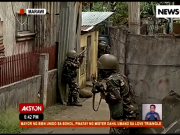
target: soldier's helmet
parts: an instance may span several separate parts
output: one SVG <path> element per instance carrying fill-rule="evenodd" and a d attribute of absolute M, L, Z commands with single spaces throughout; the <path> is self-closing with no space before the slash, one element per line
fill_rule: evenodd
<path fill-rule="evenodd" d="M 101 56 L 98 60 L 97 65 L 99 69 L 118 69 L 119 65 L 118 59 L 113 55 L 109 54 L 105 54 Z"/>
<path fill-rule="evenodd" d="M 98 45 L 99 48 L 106 48 L 108 45 L 105 43 L 107 42 L 101 41 Z"/>
<path fill-rule="evenodd" d="M 106 44 L 108 44 L 104 41 L 100 41 L 99 43 Z"/>
<path fill-rule="evenodd" d="M 66 56 L 70 58 L 75 58 L 77 56 L 77 52 L 75 50 L 72 50 L 68 51 Z"/>
<path fill-rule="evenodd" d="M 106 42 L 106 38 L 104 37 L 99 37 L 98 41 L 101 42 L 102 41 Z"/>

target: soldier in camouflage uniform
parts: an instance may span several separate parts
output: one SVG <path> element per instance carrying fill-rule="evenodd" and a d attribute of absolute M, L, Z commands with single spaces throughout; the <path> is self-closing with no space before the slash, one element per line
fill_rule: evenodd
<path fill-rule="evenodd" d="M 77 54 L 75 50 L 72 50 L 67 53 L 67 59 L 65 61 L 63 71 L 63 79 L 68 85 L 70 90 L 69 93 L 68 101 L 68 105 L 73 106 L 82 106 L 78 101 L 79 93 L 79 89 L 78 85 L 76 81 L 77 73 L 77 69 L 79 68 L 83 61 L 83 56 L 81 56 L 77 58 Z M 73 102 L 72 100 L 73 98 Z"/>
<path fill-rule="evenodd" d="M 99 59 L 102 55 L 106 54 L 110 54 L 110 48 L 108 44 L 107 45 L 105 41 L 101 39 L 101 41 L 99 38 L 98 51 L 98 57 Z M 101 74 L 100 70 L 98 70 L 98 80 L 101 80 L 102 79 L 101 75 L 102 77 L 102 72 Z"/>
<path fill-rule="evenodd" d="M 98 58 L 99 58 L 104 54 L 110 54 L 110 48 L 108 44 L 104 41 L 100 41 L 98 45 Z"/>
<path fill-rule="evenodd" d="M 138 108 L 134 99 L 134 92 L 130 83 L 127 77 L 119 73 L 117 69 L 118 69 L 119 64 L 117 59 L 114 55 L 108 54 L 104 54 L 99 58 L 98 63 L 98 67 L 104 74 L 103 78 L 106 80 L 106 90 L 102 84 L 103 83 L 98 82 L 94 83 L 94 85 L 96 89 L 96 91 L 92 91 L 93 93 L 100 92 L 101 92 L 101 97 L 105 100 L 109 107 L 110 113 L 110 120 L 112 121 L 116 121 L 135 120 L 137 113 Z M 111 127 L 110 130 L 109 134 L 126 134 L 135 133 L 137 128 L 119 127 Z"/>

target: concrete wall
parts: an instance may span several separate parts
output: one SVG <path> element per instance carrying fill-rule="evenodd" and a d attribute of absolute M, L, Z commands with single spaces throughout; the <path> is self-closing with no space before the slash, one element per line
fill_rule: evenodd
<path fill-rule="evenodd" d="M 152 104 L 152 103 L 156 104 L 161 102 L 168 94 L 172 90 L 179 94 L 180 94 L 180 79 L 179 81 L 180 76 L 180 72 L 179 67 L 180 63 L 179 59 L 180 55 L 180 39 L 178 38 L 167 36 L 160 36 L 162 37 L 153 36 L 131 35 L 127 36 L 126 31 L 111 28 L 111 38 L 112 54 L 118 57 L 120 63 L 120 67 L 125 67 L 126 73 L 130 80 L 136 93 L 139 106 L 143 103 L 148 103 Z M 123 72 L 123 70 L 120 71 Z"/>
<path fill-rule="evenodd" d="M 57 69 L 52 69 L 54 70 L 49 71 L 48 76 L 48 89 L 47 87 L 48 91 L 47 96 L 48 94 L 47 99 L 47 107 L 50 106 L 55 105 L 53 104 L 57 103 L 57 97 L 56 99 L 57 95 L 57 92 L 56 94 L 57 90 Z"/>
<path fill-rule="evenodd" d="M 86 53 L 87 55 L 87 51 L 90 51 L 90 55 L 91 57 L 90 62 L 91 60 L 89 67 L 90 65 L 89 69 L 90 67 L 90 73 L 88 74 L 95 76 L 96 78 L 97 74 L 97 58 L 98 42 L 98 31 L 92 31 L 94 32 L 89 32 L 86 34 L 81 35 L 81 42 L 80 46 L 81 48 L 84 47 L 84 49 L 87 49 Z M 85 56 L 84 59 L 83 63 L 80 69 L 79 70 L 79 86 L 82 87 L 86 84 L 87 76 L 87 56 Z M 91 36 L 91 44 L 90 48 L 87 48 L 87 37 L 90 36 Z M 82 70 L 86 71 L 82 74 Z"/>
<path fill-rule="evenodd" d="M 40 91 L 41 83 L 41 75 L 38 75 L 33 77 L 25 79 L 21 81 L 16 82 L 12 84 L 1 87 L 0 88 L 0 111 L 2 111 L 9 107 L 13 106 L 18 107 L 19 105 L 19 103 L 37 103 L 41 100 L 38 97 L 38 92 Z M 55 104 L 56 103 L 56 99 L 57 81 L 57 69 L 55 69 L 48 72 L 48 85 L 47 102 L 47 106 L 50 106 Z"/>
<path fill-rule="evenodd" d="M 111 54 L 113 54 L 117 57 L 120 64 L 119 66 L 119 70 L 123 73 L 125 72 L 125 66 L 124 64 L 126 60 L 125 59 L 125 48 L 127 37 L 127 33 L 126 35 L 127 31 L 126 30 L 115 28 L 111 28 L 110 31 L 110 40 L 111 50 Z"/>
<path fill-rule="evenodd" d="M 180 83 L 179 79 L 180 73 L 179 67 L 180 61 L 179 62 L 180 52 L 179 54 L 180 46 L 180 39 L 174 37 L 170 37 L 138 36 L 132 35 L 130 36 L 129 37 L 129 42 L 127 45 L 127 70 L 128 76 L 131 80 L 138 96 L 144 96 L 141 100 L 142 103 L 157 102 L 161 102 L 161 100 L 167 96 L 170 91 L 170 90 L 174 90 L 177 94 L 180 94 L 180 89 L 179 91 Z"/>
<path fill-rule="evenodd" d="M 37 76 L 25 79 L 21 81 L 16 82 L 12 84 L 1 87 L 0 88 L 0 111 L 4 110 L 9 107 L 13 106 L 18 107 L 19 105 L 19 103 L 37 103 L 39 102 L 38 93 L 40 91 L 41 77 L 40 75 Z"/>

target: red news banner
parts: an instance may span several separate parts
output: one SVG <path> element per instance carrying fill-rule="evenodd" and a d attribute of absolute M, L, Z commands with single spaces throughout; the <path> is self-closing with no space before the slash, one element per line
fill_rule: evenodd
<path fill-rule="evenodd" d="M 20 121 L 19 124 L 20 127 L 162 127 L 162 121 Z"/>
<path fill-rule="evenodd" d="M 38 121 L 34 119 L 33 120 L 27 119 L 30 117 L 26 117 L 26 121 L 23 117 L 22 119 L 24 120 L 19 121 L 19 126 L 22 127 L 162 127 L 162 121 L 43 121 Z M 27 116 L 29 112 L 29 114 L 33 113 L 38 114 L 43 113 L 43 104 L 37 103 L 22 103 L 20 104 L 19 105 L 19 112 Z"/>

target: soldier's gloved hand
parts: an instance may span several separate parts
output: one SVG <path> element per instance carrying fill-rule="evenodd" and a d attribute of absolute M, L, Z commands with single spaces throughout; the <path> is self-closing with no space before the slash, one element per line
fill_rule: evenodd
<path fill-rule="evenodd" d="M 96 89 L 100 92 L 102 91 L 104 87 L 102 83 L 98 82 L 95 82 L 94 84 Z"/>
<path fill-rule="evenodd" d="M 96 89 L 92 89 L 92 93 L 98 93 L 100 92 Z"/>

